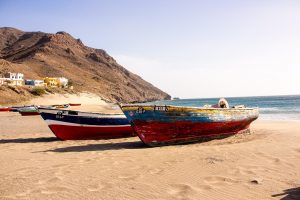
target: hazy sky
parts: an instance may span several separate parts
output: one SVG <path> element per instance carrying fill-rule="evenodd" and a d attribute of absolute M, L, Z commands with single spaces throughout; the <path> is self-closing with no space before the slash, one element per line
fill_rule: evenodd
<path fill-rule="evenodd" d="M 0 26 L 7 26 L 14 27 L 27 31 L 57 32 L 63 30 L 82 40 L 85 44 L 91 47 L 104 49 L 126 68 L 163 90 L 174 96 L 185 98 L 232 96 L 274 95 L 279 94 L 300 94 L 300 0 L 293 0 L 261 0 L 237 1 L 213 0 L 209 1 L 171 0 L 148 1 L 144 0 L 116 0 L 112 1 L 90 0 L 50 0 L 0 0 Z"/>

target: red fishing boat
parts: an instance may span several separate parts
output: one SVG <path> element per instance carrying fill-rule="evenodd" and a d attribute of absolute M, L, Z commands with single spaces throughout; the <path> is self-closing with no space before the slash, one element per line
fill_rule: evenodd
<path fill-rule="evenodd" d="M 217 137 L 239 133 L 248 129 L 251 122 L 258 118 L 259 113 L 257 108 L 245 108 L 242 106 L 232 108 L 228 108 L 228 104 L 211 107 L 188 107 L 164 105 L 136 105 L 121 105 L 121 108 L 131 124 L 135 132 L 144 143 L 150 146 L 165 145 L 165 144 L 184 143 L 197 141 L 210 137 Z"/>
<path fill-rule="evenodd" d="M 95 139 L 107 139 L 129 137 L 135 136 L 131 127 L 125 115 L 121 114 L 112 114 L 92 113 L 66 110 L 39 108 L 40 114 L 54 134 L 61 140 L 72 140 Z"/>
<path fill-rule="evenodd" d="M 0 107 L 0 112 L 10 112 L 12 109 L 9 107 Z"/>

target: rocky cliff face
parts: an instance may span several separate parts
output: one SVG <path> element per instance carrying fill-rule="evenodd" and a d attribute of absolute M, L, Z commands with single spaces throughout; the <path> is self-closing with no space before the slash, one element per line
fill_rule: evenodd
<path fill-rule="evenodd" d="M 119 102 L 147 101 L 165 99 L 170 99 L 169 95 L 147 82 L 137 75 L 130 72 L 120 65 L 102 49 L 96 49 L 85 46 L 80 39 L 76 39 L 66 32 L 58 32 L 54 34 L 39 32 L 25 32 L 12 28 L 0 28 L 0 57 L 2 60 L 0 64 L 0 73 L 4 73 L 8 71 L 16 71 L 24 73 L 26 78 L 30 79 L 32 78 L 39 79 L 43 77 L 64 76 L 73 81 L 74 89 L 79 92 L 84 91 L 95 93 L 110 101 Z"/>

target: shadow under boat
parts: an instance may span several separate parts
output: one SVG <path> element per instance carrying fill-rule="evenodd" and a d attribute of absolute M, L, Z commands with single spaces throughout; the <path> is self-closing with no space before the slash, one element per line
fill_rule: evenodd
<path fill-rule="evenodd" d="M 42 152 L 56 152 L 60 153 L 71 152 L 79 152 L 98 151 L 114 150 L 129 149 L 137 149 L 148 148 L 140 141 L 133 141 L 131 142 L 124 142 L 110 143 L 94 144 L 90 144 L 75 146 L 64 147 L 60 148 L 52 149 L 44 151 Z"/>
<path fill-rule="evenodd" d="M 124 141 L 107 143 L 91 144 L 72 146 L 64 147 L 42 151 L 43 152 L 56 152 L 60 153 L 67 152 L 76 152 L 99 151 L 112 150 L 131 149 L 154 148 L 162 148 L 165 146 L 150 147 L 146 145 L 141 141 L 137 140 L 139 141 Z M 29 143 L 43 143 L 60 142 L 60 141 L 64 143 L 65 142 L 55 137 L 40 137 L 38 138 L 24 138 L 4 139 L 0 139 L 0 144 Z M 205 137 L 200 140 L 195 141 L 186 143 L 181 143 L 173 144 L 171 145 L 182 146 L 180 145 L 185 146 L 185 145 L 198 143 L 199 144 L 208 142 L 213 140 L 217 140 L 227 138 L 232 136 L 234 135 L 222 135 L 224 136 L 209 137 Z M 72 141 L 84 141 L 82 140 L 69 140 Z M 92 140 L 95 141 L 102 141 L 104 140 Z M 106 140 L 104 141 L 109 141 L 110 140 Z M 168 146 L 170 145 L 165 145 Z"/>
<path fill-rule="evenodd" d="M 21 138 L 5 139 L 0 139 L 0 144 L 5 144 L 22 143 L 46 143 L 58 141 L 60 140 L 55 137 L 41 137 L 39 138 Z"/>
<path fill-rule="evenodd" d="M 212 140 L 216 140 L 226 138 L 231 136 L 233 135 L 227 135 L 225 136 L 220 136 L 205 138 L 199 141 L 199 140 L 191 142 L 185 143 L 171 144 L 164 146 L 159 146 L 151 147 L 146 145 L 141 141 L 134 141 L 114 142 L 110 143 L 94 144 L 90 144 L 75 146 L 64 147 L 42 151 L 45 152 L 56 152 L 60 153 L 69 152 L 77 152 L 98 151 L 114 150 L 131 149 L 135 149 L 156 148 L 163 148 L 169 146 L 175 146 L 173 145 L 180 146 L 184 146 L 189 144 L 202 143 L 208 142 Z"/>
<path fill-rule="evenodd" d="M 278 197 L 282 196 L 281 200 L 299 200 L 300 198 L 300 187 L 296 187 L 298 188 L 292 188 L 284 190 L 282 193 L 272 195 L 272 197 Z"/>

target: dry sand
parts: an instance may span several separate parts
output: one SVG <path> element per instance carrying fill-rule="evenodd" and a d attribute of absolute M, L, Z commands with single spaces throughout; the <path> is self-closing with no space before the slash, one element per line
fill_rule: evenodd
<path fill-rule="evenodd" d="M 138 138 L 132 138 L 109 140 L 63 141 L 58 141 L 39 116 L 23 117 L 16 113 L 0 113 L 0 199 L 158 199 L 271 199 L 300 199 L 300 121 L 257 121 L 252 124 L 252 133 L 237 135 L 223 139 L 191 144 L 150 148 L 145 147 Z"/>

